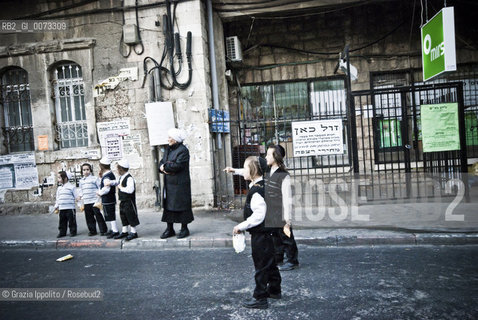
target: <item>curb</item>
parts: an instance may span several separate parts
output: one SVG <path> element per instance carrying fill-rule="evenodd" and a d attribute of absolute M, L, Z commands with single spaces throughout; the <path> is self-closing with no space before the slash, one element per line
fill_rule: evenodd
<path fill-rule="evenodd" d="M 21 249 L 107 249 L 134 250 L 171 249 L 218 248 L 232 247 L 232 239 L 221 237 L 205 237 L 203 238 L 177 239 L 140 239 L 132 241 L 104 240 L 4 240 L 0 241 L 0 249 L 16 248 Z M 297 244 L 322 247 L 372 246 L 381 245 L 472 245 L 478 244 L 478 233 L 468 234 L 455 234 L 408 234 L 386 235 L 341 235 L 317 237 L 296 237 Z M 250 247 L 250 239 L 246 239 L 246 245 Z"/>

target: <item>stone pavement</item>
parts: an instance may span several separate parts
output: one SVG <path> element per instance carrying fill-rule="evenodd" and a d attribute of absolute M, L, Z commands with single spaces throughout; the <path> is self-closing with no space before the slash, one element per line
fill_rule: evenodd
<path fill-rule="evenodd" d="M 345 221 L 337 222 L 326 212 L 324 219 L 314 222 L 309 221 L 311 217 L 306 211 L 302 212 L 300 221 L 296 222 L 294 233 L 298 244 L 321 246 L 390 245 L 447 245 L 478 244 L 478 212 L 476 203 L 459 205 L 453 215 L 464 214 L 464 222 L 444 222 L 443 215 L 450 204 L 387 204 L 362 206 L 358 207 L 358 214 L 369 214 L 371 222 L 352 222 L 349 215 Z M 107 239 L 98 235 L 89 238 L 83 212 L 77 212 L 78 236 L 55 239 L 58 232 L 58 214 L 29 214 L 0 216 L 0 248 L 29 248 L 33 249 L 48 248 L 99 248 L 129 250 L 212 247 L 232 247 L 232 229 L 242 218 L 242 210 L 223 211 L 215 210 L 193 210 L 196 218 L 189 226 L 192 235 L 184 239 L 171 238 L 164 240 L 159 238 L 165 227 L 165 223 L 161 222 L 161 212 L 150 209 L 138 212 L 141 224 L 137 227 L 139 238 L 130 241 Z M 179 232 L 180 225 L 175 223 L 175 229 Z M 117 224 L 122 224 L 117 216 Z"/>

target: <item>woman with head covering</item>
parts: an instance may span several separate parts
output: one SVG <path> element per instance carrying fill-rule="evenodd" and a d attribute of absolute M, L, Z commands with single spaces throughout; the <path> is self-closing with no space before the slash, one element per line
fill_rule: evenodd
<path fill-rule="evenodd" d="M 159 164 L 159 170 L 164 176 L 163 205 L 163 212 L 162 221 L 167 223 L 167 228 L 160 237 L 163 239 L 177 235 L 176 234 L 173 227 L 173 223 L 181 223 L 181 230 L 177 237 L 178 238 L 188 237 L 190 233 L 187 225 L 194 220 L 191 202 L 191 187 L 189 169 L 189 162 L 190 158 L 188 149 L 183 144 L 185 137 L 184 131 L 172 127 L 168 132 L 168 145 L 162 159 Z"/>

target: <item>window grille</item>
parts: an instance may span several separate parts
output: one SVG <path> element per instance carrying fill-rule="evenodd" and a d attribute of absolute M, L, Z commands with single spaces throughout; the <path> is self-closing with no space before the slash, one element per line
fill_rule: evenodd
<path fill-rule="evenodd" d="M 317 79 L 317 80 L 286 82 L 268 84 L 246 85 L 241 88 L 241 105 L 239 125 L 244 134 L 238 144 L 244 146 L 265 146 L 260 150 L 265 151 L 265 147 L 271 144 L 281 143 L 286 149 L 286 165 L 290 170 L 299 169 L 349 165 L 348 153 L 346 115 L 346 94 L 344 80 L 340 79 L 335 80 L 329 79 Z M 292 134 L 291 122 L 298 121 L 324 120 L 329 119 L 344 119 L 344 154 L 335 156 L 317 156 L 293 157 Z"/>
<path fill-rule="evenodd" d="M 20 68 L 10 68 L 1 75 L 1 103 L 3 107 L 4 115 L 4 126 L 2 130 L 4 138 L 4 144 L 8 153 L 16 152 L 33 151 L 34 149 L 33 131 L 31 105 L 30 91 L 28 79 L 28 73 L 24 70 Z"/>
<path fill-rule="evenodd" d="M 470 159 L 478 157 L 478 64 L 474 63 L 470 64 L 458 64 L 457 71 L 446 74 L 425 83 L 421 82 L 422 76 L 422 71 L 418 69 L 386 72 L 371 73 L 371 85 L 372 89 L 390 88 L 414 85 L 435 84 L 453 82 L 463 82 L 463 97 L 465 112 L 465 119 L 467 150 L 467 155 Z M 378 140 L 377 145 L 379 148 L 379 152 L 386 151 L 387 154 L 378 154 L 379 162 L 393 162 L 398 160 L 400 151 L 394 148 L 392 137 L 396 137 L 397 145 L 401 145 L 400 131 L 401 114 L 395 114 L 384 118 L 393 118 L 397 125 L 394 127 L 396 131 L 386 137 L 384 141 Z M 418 140 L 421 140 L 420 117 L 420 105 L 423 103 L 438 103 L 445 97 L 441 97 L 439 92 L 416 92 L 414 99 L 417 110 L 416 119 L 409 118 L 409 129 L 414 130 L 414 125 L 418 126 Z M 375 101 L 378 111 L 382 109 L 386 111 L 396 111 L 400 112 L 401 106 L 401 97 L 393 94 L 388 94 L 387 96 L 375 97 Z M 380 132 L 381 116 L 380 112 L 374 116 L 378 117 L 376 123 L 376 132 Z M 407 96 L 407 105 L 411 104 L 413 101 L 411 96 Z M 420 144 L 416 145 L 421 148 Z M 391 121 L 387 119 L 383 121 Z"/>
<path fill-rule="evenodd" d="M 84 84 L 81 67 L 77 64 L 73 63 L 60 64 L 53 70 L 54 96 L 56 110 L 57 124 L 56 128 L 57 134 L 57 140 L 60 144 L 60 148 L 65 148 L 82 147 L 88 145 L 87 125 L 86 118 L 84 98 Z"/>

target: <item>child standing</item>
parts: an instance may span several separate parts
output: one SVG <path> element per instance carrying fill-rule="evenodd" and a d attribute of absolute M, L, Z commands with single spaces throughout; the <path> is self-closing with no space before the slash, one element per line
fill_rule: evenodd
<path fill-rule="evenodd" d="M 89 231 L 88 236 L 92 236 L 97 235 L 96 223 L 98 223 L 99 230 L 101 235 L 104 236 L 107 231 L 107 227 L 104 219 L 99 209 L 93 206 L 96 201 L 97 201 L 97 197 L 96 193 L 99 189 L 100 185 L 100 179 L 94 176 L 92 171 L 92 167 L 89 163 L 85 163 L 81 166 L 83 177 L 79 182 L 79 195 L 78 199 L 83 201 L 85 217 L 87 226 Z"/>
<path fill-rule="evenodd" d="M 121 233 L 114 237 L 114 239 L 118 239 L 127 238 L 124 240 L 129 241 L 138 237 L 138 235 L 135 227 L 140 224 L 138 217 L 137 210 L 135 192 L 135 180 L 129 172 L 129 162 L 125 159 L 123 159 L 118 162 L 117 167 L 120 177 L 118 181 L 112 180 L 106 183 L 109 185 L 118 187 L 118 197 L 120 201 L 120 216 L 123 227 Z M 130 228 L 130 232 L 128 235 L 128 225 Z"/>
<path fill-rule="evenodd" d="M 256 286 L 253 294 L 253 298 L 243 303 L 243 307 L 252 308 L 264 309 L 268 308 L 268 298 L 280 299 L 281 295 L 281 277 L 274 258 L 274 249 L 271 229 L 266 228 L 264 222 L 266 215 L 267 207 L 264 198 L 264 182 L 262 176 L 267 166 L 264 159 L 253 156 L 246 159 L 244 163 L 243 175 L 245 180 L 251 181 L 249 185 L 249 190 L 244 208 L 244 221 L 234 227 L 233 233 L 238 234 L 246 230 L 250 232 L 251 236 L 251 244 L 252 254 L 255 270 L 255 280 Z"/>
<path fill-rule="evenodd" d="M 69 182 L 69 175 L 64 171 L 60 171 L 58 174 L 58 182 L 59 184 L 56 195 L 56 202 L 54 208 L 59 211 L 59 233 L 56 238 L 60 238 L 66 236 L 67 228 L 69 228 L 71 237 L 76 236 L 77 232 L 77 227 L 75 213 L 75 200 L 77 196 L 77 190 L 75 185 Z"/>
<path fill-rule="evenodd" d="M 104 183 L 113 180 L 117 179 L 111 170 L 111 161 L 105 157 L 100 160 L 100 174 L 101 176 L 100 189 L 96 194 L 101 197 L 105 219 L 106 222 L 110 222 L 111 228 L 105 235 L 109 238 L 113 238 L 119 234 L 116 222 L 116 187 L 107 185 Z"/>
<path fill-rule="evenodd" d="M 287 271 L 295 269 L 299 266 L 297 245 L 293 233 L 291 225 L 291 213 L 292 209 L 291 196 L 291 187 L 290 176 L 285 167 L 284 163 L 285 151 L 283 147 L 279 145 L 275 145 L 268 148 L 266 156 L 266 160 L 269 167 L 265 175 L 265 200 L 267 204 L 267 217 L 274 217 L 275 219 L 266 220 L 266 226 L 279 226 L 273 236 L 276 258 L 276 263 L 282 263 L 285 251 L 286 261 L 283 265 L 279 267 L 279 271 Z M 289 235 L 284 234 L 284 228 L 290 231 Z"/>

